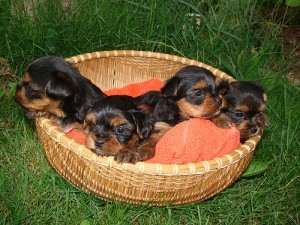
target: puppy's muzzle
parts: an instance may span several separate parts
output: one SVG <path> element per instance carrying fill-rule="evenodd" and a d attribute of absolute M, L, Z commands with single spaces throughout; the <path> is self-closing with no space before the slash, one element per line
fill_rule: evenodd
<path fill-rule="evenodd" d="M 222 104 L 222 99 L 220 98 L 216 98 L 216 101 L 215 102 L 217 106 L 221 106 Z"/>
<path fill-rule="evenodd" d="M 95 141 L 95 145 L 97 148 L 101 148 L 105 142 L 106 140 L 103 138 L 97 138 Z"/>
<path fill-rule="evenodd" d="M 16 92 L 20 91 L 22 87 L 22 86 L 19 82 L 16 87 Z"/>
<path fill-rule="evenodd" d="M 250 130 L 251 134 L 256 134 L 258 132 L 258 128 L 255 126 L 251 127 Z"/>

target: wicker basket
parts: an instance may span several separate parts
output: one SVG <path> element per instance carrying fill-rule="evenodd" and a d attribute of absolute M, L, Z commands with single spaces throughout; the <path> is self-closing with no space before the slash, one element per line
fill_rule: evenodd
<path fill-rule="evenodd" d="M 140 162 L 136 164 L 119 164 L 113 160 L 113 157 L 103 157 L 97 156 L 84 146 L 69 138 L 62 132 L 47 118 L 37 118 L 36 123 L 38 133 L 48 161 L 59 174 L 73 185 L 99 198 L 110 202 L 117 201 L 135 204 L 143 204 L 160 206 L 168 204 L 178 205 L 205 200 L 214 196 L 226 188 L 239 178 L 247 167 L 254 153 L 255 148 L 261 137 L 254 136 L 232 153 L 212 160 L 180 165 L 172 164 L 173 165 L 153 164 Z M 221 71 L 198 61 L 171 55 L 151 52 L 135 51 L 102 51 L 75 56 L 67 59 L 67 60 L 77 66 L 83 75 L 90 79 L 103 90 L 122 87 L 131 83 L 141 82 L 154 77 L 164 80 L 172 76 L 181 68 L 187 65 L 195 65 L 209 69 L 214 75 L 234 80 L 233 78 Z"/>

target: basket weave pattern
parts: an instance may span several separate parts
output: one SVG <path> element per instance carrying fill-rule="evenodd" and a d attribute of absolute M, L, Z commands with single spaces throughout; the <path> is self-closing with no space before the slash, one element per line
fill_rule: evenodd
<path fill-rule="evenodd" d="M 160 206 L 168 204 L 179 205 L 187 203 L 203 201 L 219 193 L 238 179 L 247 167 L 254 153 L 255 148 L 261 137 L 257 136 L 252 137 L 232 153 L 212 160 L 180 165 L 173 164 L 169 165 L 144 163 L 130 164 L 126 163 L 120 164 L 114 161 L 112 157 L 103 157 L 97 156 L 84 146 L 69 138 L 54 125 L 49 119 L 41 117 L 36 120 L 36 126 L 46 157 L 55 170 L 64 178 L 75 186 L 104 200 L 111 202 L 115 200 L 135 204 L 144 204 Z M 178 70 L 187 65 L 195 65 L 209 69 L 215 76 L 227 78 L 232 81 L 234 79 L 222 71 L 200 62 L 172 55 L 151 52 L 135 51 L 106 51 L 83 54 L 66 59 L 77 67 L 80 72 L 103 90 L 123 87 L 128 84 L 141 82 L 151 78 L 167 79 L 174 75 Z"/>

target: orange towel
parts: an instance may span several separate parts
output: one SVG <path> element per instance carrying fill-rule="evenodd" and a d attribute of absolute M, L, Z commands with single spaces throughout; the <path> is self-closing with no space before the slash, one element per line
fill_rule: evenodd
<path fill-rule="evenodd" d="M 234 126 L 229 129 L 224 129 L 216 127 L 211 121 L 198 118 L 193 118 L 189 120 L 179 123 L 165 134 L 156 145 L 156 149 L 155 156 L 145 162 L 151 163 L 172 164 L 179 164 L 192 163 L 211 159 L 222 156 L 231 152 L 240 146 L 240 136 L 239 132 Z"/>
<path fill-rule="evenodd" d="M 240 145 L 240 136 L 238 130 L 234 127 L 227 129 L 222 129 L 215 126 L 211 121 L 197 118 L 196 118 L 180 123 L 166 133 L 158 143 L 156 147 L 156 152 L 154 158 L 144 161 L 150 163 L 173 164 L 180 164 L 197 162 L 203 160 L 207 160 L 230 153 Z M 119 89 L 112 89 L 105 92 L 108 95 L 127 95 L 135 97 L 152 90 L 160 90 L 164 83 L 158 79 L 154 78 L 143 82 L 129 85 Z M 85 144 L 86 137 L 80 130 L 72 130 L 66 134 L 71 138 L 75 139 L 79 144 Z"/>
<path fill-rule="evenodd" d="M 86 137 L 84 133 L 82 131 L 75 129 L 73 129 L 66 134 L 66 135 L 71 138 L 78 142 L 80 144 L 84 145 L 86 141 Z"/>
<path fill-rule="evenodd" d="M 149 91 L 160 91 L 160 90 L 164 84 L 162 81 L 156 78 L 151 78 L 153 79 L 150 79 L 140 83 L 131 84 L 119 89 L 112 89 L 104 92 L 105 94 L 110 95 L 128 95 L 134 97 L 136 97 L 145 93 Z"/>

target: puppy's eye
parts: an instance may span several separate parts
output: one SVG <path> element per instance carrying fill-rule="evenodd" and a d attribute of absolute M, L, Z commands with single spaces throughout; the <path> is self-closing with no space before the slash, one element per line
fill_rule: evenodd
<path fill-rule="evenodd" d="M 235 114 L 237 118 L 242 119 L 244 118 L 245 114 L 242 112 L 236 112 Z"/>
<path fill-rule="evenodd" d="M 120 134 L 124 133 L 125 132 L 125 128 L 122 126 L 117 126 L 116 128 L 115 126 L 115 131 Z"/>
<path fill-rule="evenodd" d="M 227 90 L 222 90 L 220 93 L 220 95 L 224 95 L 223 96 L 227 94 Z"/>
<path fill-rule="evenodd" d="M 195 93 L 195 95 L 199 97 L 203 96 L 205 92 L 203 91 L 205 90 L 197 90 Z"/>
<path fill-rule="evenodd" d="M 96 137 L 98 134 L 97 129 L 96 129 L 94 124 L 90 124 L 89 127 L 90 125 L 90 132 L 94 134 Z"/>

